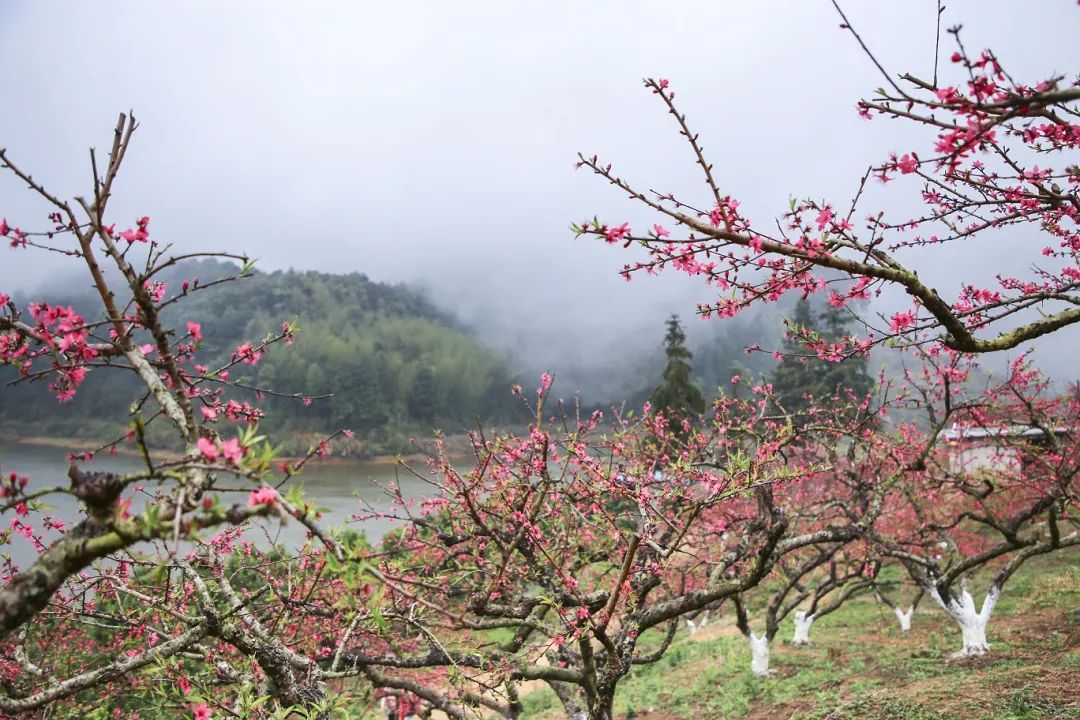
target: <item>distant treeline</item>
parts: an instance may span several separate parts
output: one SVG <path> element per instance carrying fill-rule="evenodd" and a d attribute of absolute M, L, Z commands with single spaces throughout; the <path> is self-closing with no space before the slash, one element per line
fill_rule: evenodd
<path fill-rule="evenodd" d="M 477 418 L 487 422 L 509 419 L 518 406 L 510 393 L 514 380 L 505 362 L 426 298 L 406 286 L 375 283 L 362 274 L 339 275 L 292 271 L 259 273 L 191 295 L 167 310 L 168 323 L 182 331 L 188 320 L 200 322 L 204 341 L 198 360 L 213 368 L 227 360 L 239 342 L 257 342 L 279 330 L 285 320 L 300 327 L 293 346 L 276 345 L 257 364 L 235 366 L 230 379 L 282 393 L 333 396 L 307 405 L 291 399 L 267 397 L 260 405 L 269 411 L 262 425 L 273 431 L 324 432 L 347 427 L 385 451 L 410 434 L 429 434 L 434 426 L 453 431 L 474 424 Z M 0 416 L 8 426 L 15 424 L 26 434 L 100 435 L 118 425 L 137 396 L 137 382 L 123 373 L 91 373 L 73 400 L 62 405 L 39 383 L 6 387 L 15 374 L 10 368 L 0 368 Z M 166 298 L 179 291 L 182 283 L 198 277 L 203 284 L 238 271 L 234 265 L 205 260 L 172 268 L 166 278 Z M 31 299 L 72 306 L 81 311 L 95 306 L 89 289 L 74 291 L 70 287 L 49 289 L 39 297 L 15 298 L 22 308 Z"/>
<path fill-rule="evenodd" d="M 518 424 L 527 420 L 520 401 L 510 393 L 515 381 L 527 386 L 539 373 L 521 373 L 449 313 L 409 286 L 373 282 L 361 273 L 254 272 L 243 278 L 193 293 L 165 309 L 166 323 L 183 333 L 188 321 L 200 322 L 203 344 L 197 360 L 213 369 L 226 363 L 240 342 L 257 342 L 279 331 L 284 321 L 300 328 L 293 346 L 275 345 L 256 365 L 236 365 L 230 379 L 278 393 L 333 397 L 308 403 L 268 395 L 258 405 L 268 413 L 260 425 L 291 451 L 303 451 L 314 436 L 345 428 L 355 431 L 357 440 L 346 444 L 350 453 L 363 456 L 407 450 L 409 437 L 428 438 L 435 427 L 453 435 L 480 422 Z M 795 322 L 816 328 L 821 307 L 783 301 L 719 323 L 687 319 L 688 348 L 693 352 L 689 379 L 707 400 L 729 389 L 732 375 L 778 382 L 789 402 L 796 403 L 803 392 L 824 392 L 846 381 L 848 370 L 860 375 L 858 391 L 868 386 L 864 363 L 833 365 L 819 361 L 776 363 L 768 353 L 745 353 L 748 344 L 792 350 L 784 340 L 782 318 L 794 315 Z M 138 399 L 140 385 L 133 376 L 117 372 L 91 372 L 74 399 L 61 405 L 41 382 L 7 386 L 17 376 L 12 368 L 0 366 L 0 426 L 7 435 L 104 439 L 123 430 L 132 400 Z M 585 364 L 579 356 L 564 357 L 553 369 L 557 377 L 565 368 L 577 382 L 557 384 L 558 397 L 568 397 L 580 388 L 584 410 L 607 409 L 613 404 L 639 409 L 661 381 L 665 366 L 663 325 L 637 330 L 655 336 L 655 345 L 634 350 L 613 346 L 604 359 Z M 32 299 L 73 306 L 89 321 L 100 320 L 88 310 L 100 306 L 87 282 L 81 278 L 13 299 L 23 311 Z M 204 259 L 182 263 L 156 279 L 165 282 L 167 299 L 198 278 L 201 285 L 238 273 L 238 265 Z M 830 316 L 822 327 L 828 337 L 839 333 L 843 323 Z M 230 389 L 229 397 L 252 401 L 254 392 Z M 34 369 L 45 369 L 45 360 L 38 360 Z"/>

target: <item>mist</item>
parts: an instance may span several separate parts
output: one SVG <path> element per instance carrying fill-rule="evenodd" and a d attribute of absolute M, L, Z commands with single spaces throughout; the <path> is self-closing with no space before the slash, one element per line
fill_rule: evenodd
<path fill-rule="evenodd" d="M 884 82 L 824 0 L 754 2 L 316 3 L 5 3 L 0 9 L 0 79 L 5 107 L 0 143 L 55 194 L 67 197 L 89 192 L 89 145 L 105 152 L 118 112 L 133 109 L 141 124 L 111 206 L 117 223 L 149 214 L 155 237 L 185 251 L 229 248 L 256 256 L 259 268 L 365 273 L 373 279 L 414 284 L 527 371 L 552 370 L 570 393 L 597 369 L 616 375 L 624 359 L 660 351 L 665 316 L 680 313 L 693 348 L 726 331 L 713 321 L 693 320 L 695 302 L 713 299 L 703 283 L 674 274 L 625 281 L 617 274 L 631 253 L 571 235 L 569 223 L 592 217 L 638 225 L 655 221 L 597 178 L 572 168 L 578 151 L 598 153 L 639 185 L 702 199 L 705 190 L 691 156 L 659 102 L 639 84 L 642 76 L 668 77 L 715 167 L 718 181 L 760 225 L 784 210 L 791 196 L 848 202 L 865 168 L 890 153 L 926 144 L 926 135 L 858 118 L 853 105 Z M 1075 3 L 949 2 L 944 25 L 962 22 L 968 47 L 993 47 L 1016 77 L 1038 77 L 1077 66 Z M 936 3 L 848 2 L 849 18 L 891 72 L 933 73 Z M 1003 237 L 985 244 L 978 258 L 962 247 L 936 249 L 919 273 L 948 297 L 964 282 L 986 281 L 1009 265 L 1010 249 L 1024 237 Z M 61 277 L 64 259 L 0 247 L 0 290 L 28 290 Z M 1038 363 L 1059 378 L 1075 378 L 1080 331 L 1073 327 L 1039 341 Z M 44 227 L 47 209 L 7 175 L 0 177 L 0 215 L 25 227 Z M 918 188 L 897 183 L 871 189 L 863 207 L 916 208 Z M 903 298 L 886 295 L 870 311 L 886 313 Z M 778 339 L 780 330 L 770 325 L 762 337 Z"/>

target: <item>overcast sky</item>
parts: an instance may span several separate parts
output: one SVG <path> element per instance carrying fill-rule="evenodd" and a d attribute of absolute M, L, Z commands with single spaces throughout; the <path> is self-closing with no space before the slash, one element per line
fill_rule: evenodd
<path fill-rule="evenodd" d="M 660 317 L 674 310 L 689 318 L 696 300 L 710 299 L 702 285 L 675 275 L 626 283 L 617 276 L 625 252 L 570 236 L 568 223 L 595 214 L 609 220 L 653 221 L 596 178 L 573 170 L 576 151 L 598 152 L 643 186 L 704 197 L 696 167 L 655 97 L 640 87 L 642 76 L 668 77 L 715 165 L 718 180 L 763 225 L 793 196 L 847 200 L 865 167 L 893 151 L 925 148 L 928 138 L 890 123 L 859 120 L 853 104 L 883 82 L 852 40 L 841 30 L 829 0 L 759 0 L 755 2 L 353 2 L 279 3 L 259 2 L 3 2 L 0 6 L 0 144 L 60 196 L 89 191 L 88 145 L 106 150 L 118 111 L 134 108 L 141 125 L 112 206 L 114 221 L 150 214 L 154 236 L 185 249 L 237 249 L 259 258 L 259 267 L 365 272 L 374 279 L 419 283 L 491 337 L 543 364 L 570 345 L 596 355 L 661 339 Z M 1072 0 L 950 0 L 945 25 L 962 22 L 969 48 L 993 47 L 1019 79 L 1078 70 L 1080 11 Z M 935 3 L 928 0 L 848 0 L 849 16 L 889 70 L 932 75 Z M 1004 269 L 1016 253 L 1000 243 L 980 258 L 944 252 L 918 269 L 942 289 Z M 55 270 L 41 258 L 0 247 L 0 289 L 26 288 Z M 46 210 L 7 176 L 0 179 L 0 214 L 25 227 L 42 227 Z M 1058 373 L 1076 364 L 1062 361 L 1080 347 L 1080 331 L 1073 328 L 1054 338 L 1058 352 L 1041 360 Z M 910 207 L 917 187 L 897 182 L 873 192 L 891 206 Z"/>

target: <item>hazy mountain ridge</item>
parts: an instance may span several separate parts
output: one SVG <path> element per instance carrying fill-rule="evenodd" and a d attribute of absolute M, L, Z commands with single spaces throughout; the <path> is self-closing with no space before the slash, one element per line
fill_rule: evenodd
<path fill-rule="evenodd" d="M 163 311 L 165 324 L 182 332 L 188 320 L 199 322 L 204 340 L 198 361 L 213 368 L 225 362 L 239 343 L 259 341 L 289 322 L 300 328 L 293 346 L 275 345 L 257 365 L 239 365 L 232 370 L 232 379 L 279 392 L 333 396 L 305 405 L 293 399 L 267 398 L 262 405 L 269 411 L 265 423 L 272 429 L 319 432 L 345 427 L 387 441 L 439 427 L 460 428 L 477 420 L 500 420 L 510 415 L 512 376 L 507 364 L 450 314 L 407 286 L 374 282 L 358 272 L 342 275 L 313 272 L 280 271 L 258 273 L 193 294 Z M 7 421 L 32 434 L 93 432 L 98 417 L 123 417 L 137 392 L 134 378 L 121 373 L 91 372 L 75 398 L 62 407 L 40 382 L 0 387 L 0 410 Z M 205 259 L 173 267 L 156 279 L 166 283 L 165 298 L 181 291 L 182 282 L 205 284 L 236 273 L 239 266 Z M 73 306 L 92 322 L 92 289 L 65 282 L 33 293 L 33 299 Z M 32 295 L 22 294 L 14 299 L 24 309 Z M 13 369 L 1 368 L 5 381 L 15 378 Z"/>

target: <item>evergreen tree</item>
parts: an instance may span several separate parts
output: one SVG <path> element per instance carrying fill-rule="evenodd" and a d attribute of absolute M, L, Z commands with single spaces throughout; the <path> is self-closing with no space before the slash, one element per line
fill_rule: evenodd
<path fill-rule="evenodd" d="M 662 382 L 650 395 L 649 401 L 655 410 L 662 412 L 669 417 L 681 417 L 700 414 L 704 411 L 704 399 L 700 391 L 693 383 L 691 379 L 692 368 L 689 362 L 693 355 L 685 345 L 686 337 L 678 317 L 674 314 L 666 321 L 667 328 L 665 336 L 665 349 L 667 364 L 662 377 Z"/>
<path fill-rule="evenodd" d="M 849 390 L 857 397 L 865 396 L 873 387 L 873 381 L 868 372 L 867 359 L 862 356 L 848 357 L 838 362 L 831 362 L 815 356 L 807 357 L 808 350 L 794 334 L 802 327 L 815 332 L 825 341 L 836 342 L 846 335 L 852 319 L 843 309 L 830 306 L 816 315 L 809 301 L 803 298 L 798 303 L 789 322 L 792 328 L 782 347 L 786 358 L 774 368 L 771 378 L 774 392 L 786 411 L 797 417 L 803 424 L 807 419 L 805 415 L 811 404 L 807 397 L 824 398 L 842 390 Z"/>

